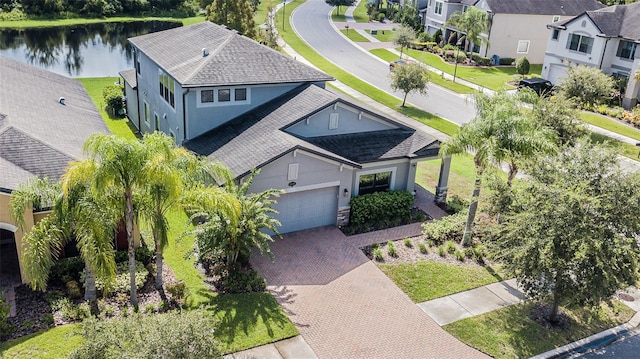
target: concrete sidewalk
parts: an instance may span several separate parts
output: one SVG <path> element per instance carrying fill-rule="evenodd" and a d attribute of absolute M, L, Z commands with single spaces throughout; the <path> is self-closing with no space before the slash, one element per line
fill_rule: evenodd
<path fill-rule="evenodd" d="M 235 353 L 226 355 L 222 358 L 227 359 L 306 359 L 317 359 L 316 355 L 303 338 L 302 336 L 298 336 L 261 346 Z"/>

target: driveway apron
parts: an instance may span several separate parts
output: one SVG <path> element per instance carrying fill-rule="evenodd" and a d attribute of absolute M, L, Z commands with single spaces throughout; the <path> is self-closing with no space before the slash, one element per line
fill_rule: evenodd
<path fill-rule="evenodd" d="M 485 355 L 462 343 L 447 333 L 415 304 L 362 253 L 352 241 L 333 226 L 286 234 L 271 246 L 275 259 L 272 263 L 268 257 L 252 256 L 251 263 L 267 281 L 269 290 L 277 299 L 309 345 L 320 358 L 485 358 Z"/>

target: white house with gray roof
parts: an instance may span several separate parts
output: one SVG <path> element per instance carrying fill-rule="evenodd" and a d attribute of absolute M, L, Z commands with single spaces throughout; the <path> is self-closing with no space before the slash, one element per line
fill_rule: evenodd
<path fill-rule="evenodd" d="M 187 27 L 174 29 L 130 39 L 136 51 L 137 69 L 121 72 L 127 84 L 127 109 L 132 120 L 144 132 L 159 130 L 173 135 L 178 143 L 194 152 L 222 162 L 242 181 L 254 168 L 261 171 L 254 181 L 250 191 L 257 192 L 272 188 L 284 190 L 276 206 L 283 233 L 327 225 L 345 224 L 348 219 L 350 198 L 361 194 L 389 190 L 413 190 L 417 162 L 437 158 L 440 142 L 429 135 L 388 118 L 325 89 L 325 81 L 333 80 L 330 76 L 270 49 L 221 26 L 207 22 Z M 441 180 L 440 199 L 446 195 L 446 183 Z M 448 173 L 448 160 L 445 161 L 444 179 Z"/>
<path fill-rule="evenodd" d="M 489 45 L 475 46 L 473 51 L 487 57 L 498 55 L 499 57 L 518 58 L 526 56 L 531 63 L 538 64 L 543 62 L 548 37 L 546 25 L 568 19 L 586 11 L 599 9 L 605 6 L 595 0 L 433 0 L 429 0 L 430 5 L 426 10 L 426 30 L 433 34 L 439 23 L 445 35 L 444 40 L 448 39 L 450 31 L 455 31 L 455 28 L 446 29 L 443 25 L 451 14 L 455 11 L 466 11 L 467 7 L 474 6 L 488 12 L 491 20 L 488 33 L 481 35 L 487 40 Z M 438 9 L 442 9 L 442 14 L 438 16 Z"/>
<path fill-rule="evenodd" d="M 19 258 L 23 234 L 10 216 L 9 203 L 11 192 L 30 179 L 37 176 L 57 180 L 64 172 L 69 162 L 82 158 L 82 144 L 94 132 L 109 132 L 96 108 L 82 85 L 77 81 L 42 69 L 0 56 L 0 286 L 4 283 L 22 280 Z M 30 210 L 24 215 L 25 227 L 27 231 L 47 213 Z"/>
<path fill-rule="evenodd" d="M 566 69 L 570 66 L 580 64 L 599 68 L 605 73 L 620 77 L 624 77 L 629 80 L 623 103 L 626 108 L 633 106 L 638 102 L 638 91 L 640 84 L 635 77 L 640 67 L 640 59 L 636 57 L 636 51 L 640 38 L 640 3 L 625 5 L 615 5 L 598 10 L 585 12 L 571 19 L 550 25 L 547 35 L 549 39 L 542 71 L 542 77 L 556 84 L 566 75 Z"/>

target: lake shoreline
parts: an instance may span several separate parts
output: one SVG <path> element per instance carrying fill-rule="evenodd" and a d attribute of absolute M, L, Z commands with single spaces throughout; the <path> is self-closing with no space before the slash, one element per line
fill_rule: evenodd
<path fill-rule="evenodd" d="M 101 18 L 77 18 L 41 20 L 26 20 L 4 21 L 0 21 L 0 29 L 18 29 L 56 27 L 65 26 L 82 25 L 98 23 L 123 22 L 154 21 L 180 22 L 184 26 L 206 21 L 205 16 L 199 16 L 183 18 L 169 17 L 141 16 L 117 16 L 119 17 Z"/>

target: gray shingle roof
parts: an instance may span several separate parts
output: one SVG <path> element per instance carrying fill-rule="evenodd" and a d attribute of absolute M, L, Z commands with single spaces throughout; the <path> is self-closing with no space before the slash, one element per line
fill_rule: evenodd
<path fill-rule="evenodd" d="M 62 174 L 68 162 L 82 157 L 82 143 L 94 132 L 109 132 L 97 110 L 81 84 L 74 80 L 42 69 L 0 56 L 0 124 L 0 187 L 14 189 L 21 183 L 36 175 L 41 175 L 56 178 Z M 65 97 L 65 106 L 58 102 L 60 97 Z"/>
<path fill-rule="evenodd" d="M 119 73 L 126 83 L 128 83 L 134 90 L 137 86 L 137 82 L 136 69 L 134 68 L 135 69 L 130 69 L 122 71 Z"/>
<path fill-rule="evenodd" d="M 307 141 L 320 147 L 359 163 L 363 163 L 400 158 L 415 157 L 417 152 L 434 144 L 432 151 L 423 153 L 420 155 L 437 155 L 439 148 L 439 141 L 419 131 L 405 128 L 396 129 L 341 135 L 336 135 L 308 138 Z"/>
<path fill-rule="evenodd" d="M 221 126 L 183 144 L 184 147 L 199 154 L 221 161 L 231 169 L 235 176 L 242 176 L 254 168 L 260 167 L 296 149 L 303 149 L 321 156 L 356 167 L 361 167 L 360 163 L 375 161 L 376 155 L 379 160 L 420 155 L 418 152 L 437 142 L 433 137 L 418 131 L 401 126 L 399 130 L 372 132 L 368 132 L 364 135 L 358 134 L 309 138 L 300 138 L 285 132 L 285 128 L 339 101 L 360 108 L 328 91 L 313 85 L 303 85 L 272 101 L 234 119 Z M 350 142 L 353 146 L 348 151 L 347 146 Z M 390 135 L 388 139 L 380 135 Z"/>
<path fill-rule="evenodd" d="M 601 32 L 604 35 L 608 37 L 620 37 L 635 40 L 640 40 L 640 11 L 640 2 L 627 5 L 616 5 L 592 11 L 586 11 L 584 14 L 591 19 Z M 577 20 L 580 16 L 579 16 L 554 24 L 555 27 L 565 28 L 567 24 Z"/>
<path fill-rule="evenodd" d="M 132 44 L 150 58 L 185 87 L 212 86 L 224 85 L 310 82 L 331 81 L 332 77 L 324 73 L 283 55 L 278 52 L 226 28 L 210 22 L 206 22 L 162 31 L 128 39 Z M 203 57 L 203 49 L 207 49 L 208 55 Z"/>
<path fill-rule="evenodd" d="M 596 0 L 486 0 L 489 7 L 493 13 L 516 14 L 549 15 L 575 16 L 584 12 L 599 9 L 605 6 Z"/>

